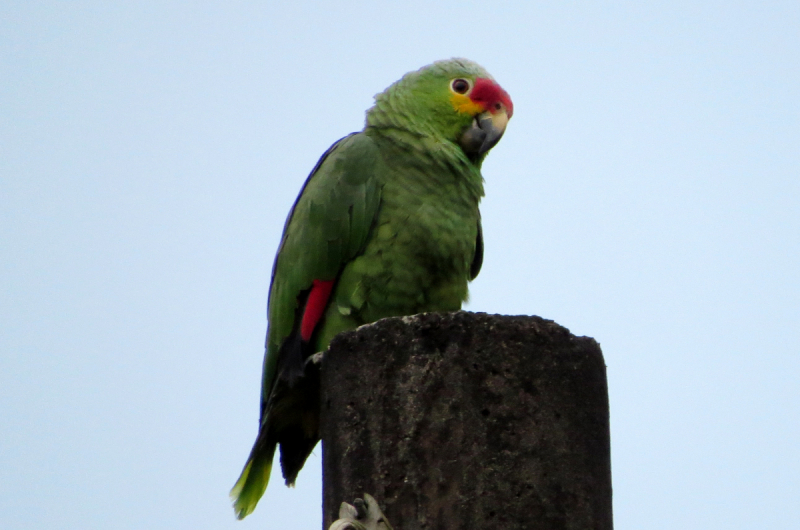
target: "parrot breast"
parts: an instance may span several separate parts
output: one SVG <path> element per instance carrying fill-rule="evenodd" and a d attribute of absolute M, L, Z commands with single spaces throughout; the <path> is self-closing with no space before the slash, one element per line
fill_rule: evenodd
<path fill-rule="evenodd" d="M 325 347 L 332 337 L 340 331 L 383 318 L 425 312 L 458 310 L 467 297 L 471 265 L 475 256 L 479 219 L 478 204 L 483 191 L 480 173 L 466 174 L 446 169 L 431 158 L 419 155 L 414 156 L 391 146 L 382 146 L 386 157 L 385 172 L 382 176 L 382 197 L 378 215 L 363 253 L 345 266 L 339 278 L 319 336 L 319 347 Z"/>

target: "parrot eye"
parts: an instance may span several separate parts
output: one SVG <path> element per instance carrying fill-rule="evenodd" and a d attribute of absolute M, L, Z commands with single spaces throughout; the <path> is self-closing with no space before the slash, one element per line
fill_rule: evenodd
<path fill-rule="evenodd" d="M 451 81 L 451 90 L 457 94 L 466 94 L 471 88 L 471 83 L 467 80 L 462 78 L 458 78 Z"/>

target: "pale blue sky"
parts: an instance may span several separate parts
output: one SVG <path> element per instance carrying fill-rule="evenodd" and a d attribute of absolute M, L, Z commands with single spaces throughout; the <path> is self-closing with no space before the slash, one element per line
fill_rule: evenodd
<path fill-rule="evenodd" d="M 615 524 L 617 529 L 795 529 L 800 518 L 800 58 L 800 2 L 781 2 L 428 2 L 300 3 L 278 8 L 267 2 L 6 2 L 0 9 L 0 466 L 0 527 L 11 529 L 318 529 L 321 521 L 319 448 L 292 491 L 275 480 L 253 516 L 236 523 L 227 496 L 255 437 L 268 276 L 285 216 L 304 179 L 324 149 L 343 135 L 360 128 L 373 96 L 406 72 L 436 60 L 460 55 L 482 63 L 509 92 L 515 103 L 514 119 L 484 166 L 486 256 L 468 310 L 543 316 L 602 343 L 610 384 Z"/>

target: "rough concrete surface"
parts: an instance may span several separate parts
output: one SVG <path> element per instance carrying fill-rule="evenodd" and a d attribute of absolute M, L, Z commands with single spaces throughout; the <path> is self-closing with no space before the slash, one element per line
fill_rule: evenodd
<path fill-rule="evenodd" d="M 459 312 L 386 319 L 337 336 L 323 359 L 321 374 L 321 434 L 323 442 L 323 488 L 324 528 L 336 517 L 341 503 L 369 493 L 376 498 L 395 530 L 543 529 L 606 530 L 612 529 L 609 417 L 605 365 L 599 345 L 591 338 L 576 337 L 557 324 L 537 317 L 488 315 Z"/>

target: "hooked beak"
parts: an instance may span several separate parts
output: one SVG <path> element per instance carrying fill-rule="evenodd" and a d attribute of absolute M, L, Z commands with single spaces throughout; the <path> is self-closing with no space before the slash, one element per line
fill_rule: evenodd
<path fill-rule="evenodd" d="M 508 115 L 504 107 L 494 113 L 487 111 L 475 116 L 471 126 L 463 133 L 460 140 L 460 144 L 463 150 L 469 154 L 476 154 L 480 155 L 485 153 L 498 143 L 504 132 L 509 119 Z"/>

